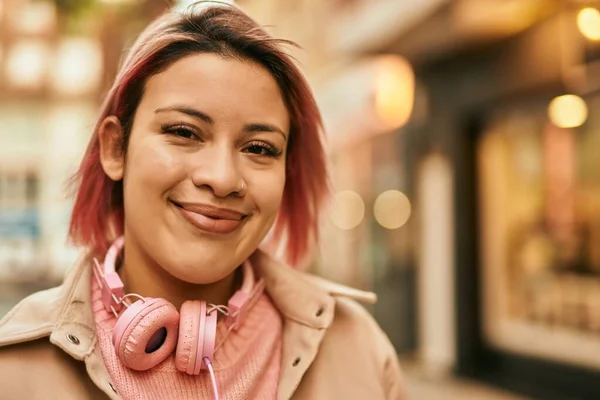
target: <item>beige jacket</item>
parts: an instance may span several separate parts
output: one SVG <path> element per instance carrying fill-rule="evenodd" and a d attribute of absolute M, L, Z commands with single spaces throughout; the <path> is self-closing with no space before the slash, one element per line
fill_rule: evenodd
<path fill-rule="evenodd" d="M 372 318 L 354 299 L 369 300 L 370 294 L 358 291 L 315 278 L 280 264 L 259 250 L 252 258 L 253 264 L 265 279 L 267 291 L 284 318 L 282 363 L 277 399 L 348 399 L 372 400 L 385 399 L 402 400 L 407 398 L 397 357 L 388 339 Z M 36 293 L 23 300 L 0 321 L 0 400 L 53 400 L 120 399 L 119 394 L 114 391 L 96 343 L 95 326 L 90 303 L 91 268 L 85 260 L 69 273 L 61 286 Z"/>

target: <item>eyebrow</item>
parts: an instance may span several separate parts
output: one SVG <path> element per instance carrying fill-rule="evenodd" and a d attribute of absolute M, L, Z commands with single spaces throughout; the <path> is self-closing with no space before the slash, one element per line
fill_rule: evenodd
<path fill-rule="evenodd" d="M 172 111 L 178 112 L 194 117 L 203 121 L 210 125 L 214 125 L 214 120 L 210 116 L 205 113 L 190 107 L 182 106 L 170 106 L 156 109 L 155 113 L 167 112 Z M 252 123 L 244 126 L 244 131 L 249 133 L 256 132 L 270 132 L 277 133 L 281 134 L 287 142 L 287 136 L 284 131 L 276 126 L 268 124 L 260 123 Z"/>
<path fill-rule="evenodd" d="M 266 124 L 249 124 L 244 127 L 244 131 L 249 133 L 256 132 L 272 132 L 281 134 L 286 141 L 287 141 L 287 137 L 285 133 L 279 128 L 275 126 Z"/>
<path fill-rule="evenodd" d="M 169 106 L 171 107 L 166 107 L 155 109 L 155 113 L 174 111 L 189 115 L 196 118 L 200 119 L 209 124 L 214 125 L 214 121 L 211 117 L 204 113 L 198 110 L 191 108 L 183 106 Z"/>

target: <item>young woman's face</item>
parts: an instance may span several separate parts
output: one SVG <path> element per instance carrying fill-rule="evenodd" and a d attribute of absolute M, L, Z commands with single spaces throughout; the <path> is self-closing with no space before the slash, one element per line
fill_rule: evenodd
<path fill-rule="evenodd" d="M 213 54 L 197 54 L 180 59 L 163 72 L 149 79 L 135 116 L 124 165 L 124 196 L 126 245 L 129 251 L 137 251 L 139 256 L 157 264 L 178 279 L 192 283 L 212 283 L 227 276 L 256 249 L 271 227 L 278 213 L 285 183 L 285 158 L 290 126 L 289 116 L 277 83 L 268 71 L 257 63 L 223 58 Z"/>

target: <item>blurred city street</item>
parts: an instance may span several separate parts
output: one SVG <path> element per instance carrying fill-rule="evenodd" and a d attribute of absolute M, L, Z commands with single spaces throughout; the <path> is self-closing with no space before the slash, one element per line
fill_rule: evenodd
<path fill-rule="evenodd" d="M 240 7 L 278 38 L 293 40 L 301 47 L 285 49 L 295 58 L 309 81 L 323 117 L 335 200 L 322 221 L 319 246 L 303 268 L 332 280 L 378 294 L 378 304 L 368 307 L 399 353 L 413 399 L 499 399 L 600 400 L 600 112 L 600 0 L 239 0 L 226 2 Z M 187 0 L 0 0 L 0 317 L 30 293 L 57 285 L 82 252 L 67 241 L 73 199 L 66 184 L 76 171 L 97 119 L 101 100 L 111 86 L 125 50 L 143 28 L 165 11 L 180 12 L 194 2 Z"/>

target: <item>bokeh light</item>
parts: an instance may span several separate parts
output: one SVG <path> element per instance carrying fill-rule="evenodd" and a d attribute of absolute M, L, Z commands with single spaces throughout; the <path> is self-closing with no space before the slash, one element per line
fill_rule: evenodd
<path fill-rule="evenodd" d="M 380 194 L 377 198 L 374 205 L 374 214 L 375 218 L 380 225 L 388 229 L 396 229 L 402 227 L 408 220 L 411 214 L 411 203 L 407 196 L 401 192 L 396 190 L 389 190 Z"/>
<path fill-rule="evenodd" d="M 53 2 L 49 1 L 36 1 L 21 4 L 16 15 L 12 21 L 18 33 L 34 35 L 43 34 L 51 31 L 56 23 L 56 8 Z"/>
<path fill-rule="evenodd" d="M 102 72 L 102 54 L 98 43 L 90 39 L 80 38 L 69 38 L 63 40 L 59 45 L 57 50 L 54 68 L 52 68 L 52 83 L 56 91 L 62 94 L 83 94 L 91 92 L 99 84 Z"/>
<path fill-rule="evenodd" d="M 375 106 L 378 115 L 385 124 L 390 127 L 399 127 L 405 124 L 408 120 L 412 112 L 414 100 L 414 74 L 411 66 L 404 58 L 397 56 L 382 56 L 378 61 L 379 65 L 375 91 Z"/>
<path fill-rule="evenodd" d="M 39 40 L 29 39 L 23 39 L 13 45 L 7 53 L 6 58 L 6 69 L 7 79 L 14 87 L 31 88 L 42 86 L 50 55 L 50 51 L 47 45 L 43 42 Z"/>
<path fill-rule="evenodd" d="M 331 219 L 334 224 L 341 229 L 348 230 L 355 228 L 362 222 L 365 214 L 365 205 L 363 200 L 359 194 L 351 190 L 344 190 L 335 194 L 334 201 L 334 209 L 331 215 Z"/>
<path fill-rule="evenodd" d="M 589 39 L 594 40 L 600 40 L 600 13 L 596 8 L 586 7 L 579 11 L 577 18 L 577 24 L 580 31 L 583 35 Z"/>
<path fill-rule="evenodd" d="M 588 108 L 584 100 L 580 97 L 575 95 L 570 94 L 556 97 L 550 103 L 548 109 L 548 114 L 552 123 L 561 128 L 572 128 L 580 126 L 586 121 L 588 114 Z"/>

